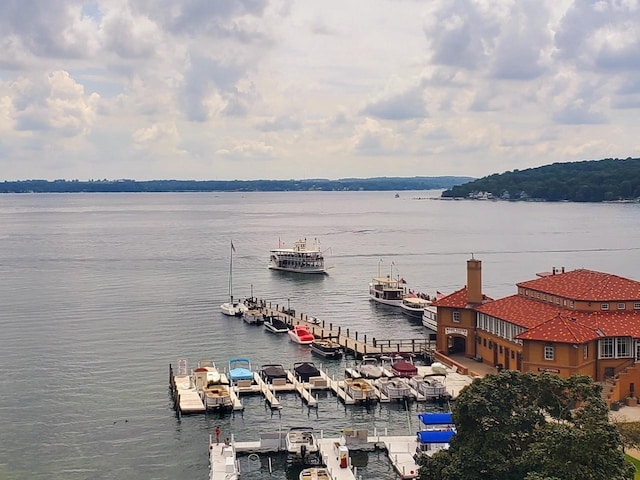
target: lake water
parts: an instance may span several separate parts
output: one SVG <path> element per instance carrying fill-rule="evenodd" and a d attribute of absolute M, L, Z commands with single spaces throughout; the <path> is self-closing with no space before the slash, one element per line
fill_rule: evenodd
<path fill-rule="evenodd" d="M 517 284 L 553 267 L 590 268 L 640 280 L 640 204 L 523 203 L 433 200 L 440 192 L 402 192 L 399 199 L 391 192 L 288 192 L 284 193 L 223 193 L 0 195 L 0 479 L 206 479 L 208 469 L 207 442 L 216 425 L 240 441 L 257 439 L 258 433 L 310 424 L 336 437 L 343 428 L 389 429 L 390 434 L 413 434 L 418 427 L 417 414 L 424 406 L 385 405 L 369 409 L 344 406 L 329 394 L 320 399 L 319 409 L 309 410 L 296 395 L 282 395 L 282 413 L 271 413 L 261 397 L 246 397 L 244 414 L 175 417 L 168 390 L 168 365 L 183 357 L 192 363 L 208 357 L 224 368 L 229 357 L 248 356 L 256 368 L 263 364 L 314 360 L 306 348 L 220 313 L 219 306 L 228 296 L 230 241 L 234 243 L 233 291 L 236 297 L 253 295 L 380 339 L 422 337 L 429 332 L 392 309 L 377 307 L 368 301 L 367 284 L 376 273 L 400 275 L 414 291 L 450 293 L 466 283 L 466 261 L 472 254 L 483 262 L 483 292 L 495 298 L 515 294 Z M 303 238 L 318 238 L 332 268 L 329 276 L 299 276 L 267 270 L 269 249 Z M 356 456 L 363 480 L 396 478 L 383 452 Z M 274 456 L 275 471 L 269 476 L 266 458 L 257 463 L 242 457 L 243 479 L 298 478 Z M 341 373 L 344 360 L 325 363 L 329 372 Z"/>

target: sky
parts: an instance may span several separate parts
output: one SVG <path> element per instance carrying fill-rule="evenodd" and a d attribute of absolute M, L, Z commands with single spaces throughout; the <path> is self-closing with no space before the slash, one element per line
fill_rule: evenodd
<path fill-rule="evenodd" d="M 1 0 L 0 5 L 0 180 L 51 179 L 136 179 L 228 180 L 395 177 L 455 175 L 478 177 L 561 162 L 640 156 L 640 0 L 426 0 L 94 0 Z"/>

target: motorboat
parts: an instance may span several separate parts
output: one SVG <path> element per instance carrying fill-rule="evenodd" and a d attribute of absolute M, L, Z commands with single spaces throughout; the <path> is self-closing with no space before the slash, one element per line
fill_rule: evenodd
<path fill-rule="evenodd" d="M 201 397 L 206 410 L 229 410 L 233 408 L 233 404 L 231 398 L 228 385 L 219 384 L 211 384 L 201 390 Z"/>
<path fill-rule="evenodd" d="M 417 433 L 417 441 L 416 456 L 426 455 L 430 456 L 440 450 L 449 448 L 450 441 L 455 433 L 455 426 L 450 412 L 429 412 L 419 414 L 418 416 L 423 426 Z"/>
<path fill-rule="evenodd" d="M 338 343 L 332 340 L 328 339 L 317 339 L 312 342 L 310 348 L 312 353 L 325 358 L 332 359 L 337 359 L 343 357 L 343 350 L 342 346 Z"/>
<path fill-rule="evenodd" d="M 366 379 L 346 378 L 344 381 L 345 392 L 356 401 L 361 402 L 366 402 L 375 400 L 375 392 L 372 385 Z"/>
<path fill-rule="evenodd" d="M 356 370 L 360 375 L 362 377 L 368 379 L 375 379 L 379 378 L 384 375 L 383 369 L 379 362 L 377 358 L 370 356 L 363 356 L 363 357 L 360 363 L 356 368 Z"/>
<path fill-rule="evenodd" d="M 313 428 L 309 427 L 292 427 L 287 433 L 285 439 L 285 446 L 290 460 L 299 460 L 305 463 L 317 458 L 319 454 L 319 445 Z"/>
<path fill-rule="evenodd" d="M 413 377 L 418 374 L 418 369 L 413 363 L 408 361 L 404 359 L 399 359 L 392 364 L 391 369 L 392 372 L 395 376 L 409 378 Z"/>
<path fill-rule="evenodd" d="M 316 238 L 313 245 L 307 245 L 306 239 L 295 241 L 293 248 L 284 248 L 280 242 L 279 248 L 270 250 L 270 257 L 268 267 L 269 269 L 289 272 L 309 274 L 326 274 L 324 255 Z"/>
<path fill-rule="evenodd" d="M 295 377 L 301 382 L 309 382 L 311 377 L 320 377 L 320 371 L 313 362 L 298 362 L 294 364 L 293 369 Z"/>
<path fill-rule="evenodd" d="M 233 406 L 228 387 L 228 378 L 217 369 L 214 362 L 210 360 L 201 360 L 193 371 L 194 385 L 204 405 L 207 410 L 217 410 L 228 409 Z"/>
<path fill-rule="evenodd" d="M 249 324 L 258 325 L 262 325 L 265 320 L 265 316 L 262 310 L 258 307 L 252 304 L 245 300 L 245 305 L 247 306 L 247 310 L 242 317 L 245 322 Z"/>
<path fill-rule="evenodd" d="M 374 277 L 369 284 L 369 299 L 388 306 L 401 307 L 403 299 L 407 293 L 404 285 L 405 281 L 399 278 L 397 279 L 388 276 L 386 277 Z"/>
<path fill-rule="evenodd" d="M 290 330 L 286 322 L 274 315 L 268 315 L 270 316 L 265 316 L 264 321 L 264 325 L 265 329 L 272 333 L 286 333 Z"/>
<path fill-rule="evenodd" d="M 232 241 L 231 243 L 231 248 L 229 270 L 229 283 L 228 287 L 229 291 L 229 301 L 222 304 L 220 308 L 223 314 L 230 316 L 242 317 L 248 310 L 248 307 L 242 302 L 238 300 L 233 298 L 233 283 L 232 279 L 233 267 L 233 253 L 235 252 L 235 248 Z"/>
<path fill-rule="evenodd" d="M 252 381 L 254 377 L 254 374 L 251 367 L 251 361 L 247 358 L 233 358 L 228 361 L 228 374 L 229 378 L 232 383 L 236 383 L 239 381 L 248 380 Z"/>
<path fill-rule="evenodd" d="M 309 345 L 313 342 L 315 338 L 313 334 L 309 330 L 307 326 L 303 325 L 295 325 L 292 329 L 288 331 L 289 336 L 292 341 L 299 344 Z"/>
<path fill-rule="evenodd" d="M 400 307 L 403 314 L 412 317 L 419 318 L 423 318 L 425 308 L 433 303 L 429 300 L 420 296 L 405 296 L 402 300 Z"/>
<path fill-rule="evenodd" d="M 282 381 L 283 378 L 286 383 L 288 375 L 282 364 L 267 364 L 262 366 L 260 372 L 260 376 L 264 382 L 270 384 L 277 380 Z"/>
<path fill-rule="evenodd" d="M 402 378 L 395 378 L 389 379 L 385 377 L 382 377 L 377 381 L 377 385 L 383 394 L 384 394 L 391 400 L 407 400 L 411 399 L 411 388 L 407 380 Z"/>
<path fill-rule="evenodd" d="M 311 468 L 307 468 L 302 470 L 299 475 L 299 480 L 334 480 L 330 473 L 329 469 L 324 467 L 313 467 Z"/>
<path fill-rule="evenodd" d="M 422 320 L 423 326 L 435 332 L 437 331 L 437 309 L 433 304 L 425 306 L 423 313 Z"/>
<path fill-rule="evenodd" d="M 212 360 L 200 360 L 197 366 L 193 371 L 193 377 L 195 388 L 201 390 L 211 384 L 219 384 L 223 383 L 223 377 Z"/>

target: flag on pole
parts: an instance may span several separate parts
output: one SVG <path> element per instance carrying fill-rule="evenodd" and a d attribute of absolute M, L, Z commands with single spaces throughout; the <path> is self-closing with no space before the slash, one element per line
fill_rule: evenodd
<path fill-rule="evenodd" d="M 234 246 L 233 241 L 231 241 L 231 246 L 232 252 L 234 252 L 235 254 L 236 250 Z"/>

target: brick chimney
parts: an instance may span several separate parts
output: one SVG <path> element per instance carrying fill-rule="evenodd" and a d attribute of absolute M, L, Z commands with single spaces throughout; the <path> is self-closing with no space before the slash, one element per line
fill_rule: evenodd
<path fill-rule="evenodd" d="M 482 261 L 472 258 L 467 261 L 467 302 L 471 304 L 478 304 L 482 303 L 482 286 L 481 263 Z"/>

